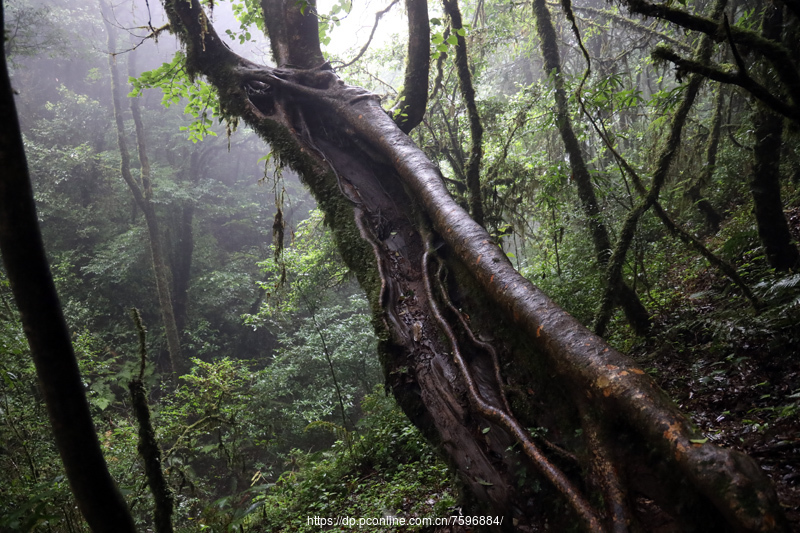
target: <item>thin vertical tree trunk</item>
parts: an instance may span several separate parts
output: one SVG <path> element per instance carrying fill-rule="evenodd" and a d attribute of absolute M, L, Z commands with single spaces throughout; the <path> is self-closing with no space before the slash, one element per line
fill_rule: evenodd
<path fill-rule="evenodd" d="M 480 181 L 480 170 L 483 152 L 483 128 L 475 100 L 475 92 L 472 82 L 472 75 L 469 67 L 466 42 L 464 35 L 463 23 L 457 0 L 442 0 L 445 12 L 450 19 L 450 26 L 453 34 L 457 40 L 455 51 L 455 61 L 461 95 L 467 108 L 470 127 L 471 145 L 470 153 L 465 172 L 466 182 L 468 193 L 468 201 L 472 218 L 483 227 L 485 218 Z"/>
<path fill-rule="evenodd" d="M 193 219 L 195 207 L 194 201 L 190 200 L 182 207 L 172 264 L 172 272 L 173 276 L 172 291 L 175 319 L 178 331 L 184 331 L 188 322 L 188 291 L 191 274 L 194 244 Z M 199 150 L 194 150 L 189 158 L 188 176 L 184 175 L 184 183 L 195 184 L 199 178 L 200 170 L 200 162 L 204 155 Z"/>
<path fill-rule="evenodd" d="M 573 130 L 569 116 L 567 97 L 561 72 L 561 66 L 556 33 L 545 0 L 533 0 L 533 6 L 546 70 L 553 78 L 557 117 L 556 122 L 568 155 L 573 178 L 576 184 L 580 200 L 587 218 L 598 264 L 602 266 L 607 265 L 611 254 L 612 246 L 607 229 L 602 220 L 599 206 L 589 172 L 578 140 Z M 629 323 L 637 334 L 646 334 L 650 328 L 649 314 L 636 293 L 625 281 L 621 280 L 619 284 L 613 287 L 614 302 L 621 306 Z"/>
<path fill-rule="evenodd" d="M 150 250 L 160 309 L 165 329 L 171 369 L 174 374 L 179 374 L 184 371 L 179 336 L 169 286 L 169 273 L 165 262 L 157 217 L 152 202 L 152 187 L 150 179 L 150 165 L 146 152 L 144 134 L 138 103 L 132 98 L 131 107 L 135 125 L 141 169 L 141 185 L 133 178 L 130 167 L 130 156 L 125 138 L 122 110 L 119 94 L 120 86 L 116 63 L 115 48 L 116 32 L 109 21 L 110 11 L 107 5 L 101 0 L 100 5 L 103 12 L 109 47 L 109 66 L 112 82 L 112 96 L 121 162 L 121 171 L 123 178 L 130 189 L 137 205 L 144 215 L 149 238 Z"/>
<path fill-rule="evenodd" d="M 800 255 L 796 246 L 793 242 L 783 210 L 780 187 L 780 157 L 782 140 L 783 118 L 763 109 L 758 109 L 754 115 L 754 164 L 750 187 L 754 205 L 754 213 L 761 242 L 764 246 L 769 265 L 777 270 L 788 270 L 800 266 Z"/>
<path fill-rule="evenodd" d="M 135 97 L 130 102 L 136 133 L 137 145 L 141 168 L 141 183 L 144 191 L 143 198 L 144 202 L 140 206 L 144 214 L 148 230 L 152 262 L 157 288 L 159 304 L 164 325 L 168 349 L 174 372 L 182 372 L 183 360 L 180 342 L 180 333 L 176 321 L 173 301 L 170 292 L 170 275 L 162 245 L 160 228 L 152 199 L 151 171 L 146 149 L 146 139 L 138 101 Z M 129 76 L 135 76 L 135 50 L 129 54 Z"/>
<path fill-rule="evenodd" d="M 707 186 L 711 179 L 715 168 L 720 137 L 724 103 L 722 85 L 719 84 L 715 100 L 715 109 L 710 130 L 709 138 L 706 145 L 706 152 L 705 165 L 698 179 L 688 190 L 686 195 L 698 209 L 703 216 L 707 225 L 712 233 L 716 234 L 719 230 L 722 217 L 713 206 L 706 196 L 702 195 L 702 189 Z"/>
<path fill-rule="evenodd" d="M 793 241 L 783 209 L 780 187 L 780 168 L 783 122 L 783 118 L 759 106 L 754 115 L 754 165 L 750 188 L 754 204 L 754 213 L 760 238 L 765 249 L 768 262 L 774 269 L 783 271 L 800 267 L 800 253 Z M 767 4 L 764 9 L 762 33 L 764 37 L 777 41 L 781 39 L 783 21 L 782 8 Z M 765 68 L 765 75 L 770 76 Z"/>
<path fill-rule="evenodd" d="M 174 510 L 174 495 L 165 477 L 162 467 L 162 453 L 157 441 L 155 430 L 152 425 L 150 409 L 148 403 L 148 394 L 144 384 L 144 374 L 147 360 L 146 339 L 146 332 L 138 310 L 134 308 L 131 313 L 139 338 L 140 371 L 138 377 L 128 382 L 131 399 L 132 409 L 138 424 L 138 434 L 139 440 L 137 449 L 143 460 L 145 474 L 154 502 L 154 512 L 153 516 L 156 533 L 173 533 L 172 517 Z"/>

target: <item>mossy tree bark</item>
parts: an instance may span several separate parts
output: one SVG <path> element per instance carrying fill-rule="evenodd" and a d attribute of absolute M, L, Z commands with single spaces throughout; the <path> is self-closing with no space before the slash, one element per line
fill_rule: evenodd
<path fill-rule="evenodd" d="M 321 61 L 312 11 L 282 0 L 263 0 L 265 19 L 276 61 L 279 68 L 258 65 L 235 54 L 222 43 L 196 0 L 164 0 L 174 30 L 185 43 L 188 72 L 204 76 L 214 85 L 227 112 L 243 118 L 268 141 L 283 163 L 293 165 L 311 189 L 333 230 L 340 251 L 368 295 L 388 385 L 409 417 L 449 459 L 483 513 L 505 518 L 498 530 L 521 530 L 547 522 L 558 531 L 576 524 L 589 531 L 646 529 L 653 512 L 659 512 L 683 531 L 786 531 L 786 525 L 771 485 L 749 457 L 708 444 L 644 372 L 573 319 L 515 271 L 508 259 L 484 230 L 449 195 L 435 166 L 381 107 L 375 95 L 345 84 Z M 270 100 L 249 101 L 247 87 L 255 83 Z"/>
<path fill-rule="evenodd" d="M 634 237 L 640 218 L 657 203 L 660 193 L 666 182 L 672 163 L 677 155 L 684 125 L 705 78 L 698 74 L 692 74 L 687 83 L 681 102 L 672 117 L 669 130 L 658 158 L 650 189 L 643 199 L 628 213 L 608 265 L 606 287 L 595 321 L 595 332 L 599 335 L 604 335 L 611 318 L 615 289 L 622 281 L 622 273 L 625 259 Z M 704 63 L 710 59 L 713 48 L 713 44 L 709 36 L 701 36 L 695 55 L 697 60 Z M 727 0 L 715 0 L 712 9 L 712 18 L 720 18 Z"/>
<path fill-rule="evenodd" d="M 136 529 L 126 503 L 110 475 L 96 434 L 83 383 L 47 260 L 39 227 L 18 119 L 3 50 L 0 59 L 0 188 L 0 250 L 3 262 L 20 315 L 36 369 L 40 392 L 44 397 L 57 448 L 78 507 L 92 530 L 97 533 L 135 533 Z M 3 28 L 3 7 L 0 3 L 0 28 Z"/>

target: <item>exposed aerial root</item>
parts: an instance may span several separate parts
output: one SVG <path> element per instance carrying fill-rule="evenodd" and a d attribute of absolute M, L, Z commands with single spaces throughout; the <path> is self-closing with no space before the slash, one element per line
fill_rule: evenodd
<path fill-rule="evenodd" d="M 592 532 L 602 532 L 606 530 L 596 512 L 586 499 L 561 470 L 556 467 L 538 448 L 527 431 L 523 429 L 510 413 L 489 404 L 479 392 L 477 385 L 461 352 L 456 335 L 441 313 L 433 292 L 428 263 L 432 248 L 428 238 L 422 258 L 422 270 L 426 294 L 431 312 L 440 328 L 447 337 L 452 347 L 454 360 L 467 386 L 470 402 L 479 413 L 508 431 L 521 445 L 526 455 L 534 465 L 554 486 L 566 499 L 583 523 L 586 530 Z"/>

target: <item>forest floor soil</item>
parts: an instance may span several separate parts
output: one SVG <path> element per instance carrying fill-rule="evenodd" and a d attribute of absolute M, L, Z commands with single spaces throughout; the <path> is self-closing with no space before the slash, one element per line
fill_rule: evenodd
<path fill-rule="evenodd" d="M 794 350 L 772 350 L 765 344 L 744 342 L 726 356 L 715 356 L 719 351 L 702 343 L 676 350 L 668 343 L 653 351 L 642 350 L 637 358 L 674 400 L 684 412 L 688 413 L 705 437 L 718 445 L 739 450 L 753 457 L 774 483 L 782 506 L 795 531 L 800 531 L 800 355 Z"/>

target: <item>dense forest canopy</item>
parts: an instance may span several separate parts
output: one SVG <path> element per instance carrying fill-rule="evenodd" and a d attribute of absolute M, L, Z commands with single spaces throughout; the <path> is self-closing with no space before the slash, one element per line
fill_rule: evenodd
<path fill-rule="evenodd" d="M 374 531 L 645 531 L 790 531 L 800 525 L 800 328 L 800 152 L 800 13 L 794 0 L 508 2 L 397 0 L 361 5 L 345 0 L 324 4 L 306 0 L 118 2 L 3 2 L 5 75 L 0 106 L 0 235 L 5 267 L 0 272 L 0 399 L 0 531 L 316 531 L 327 517 L 410 519 L 483 516 L 483 520 L 375 526 Z"/>

